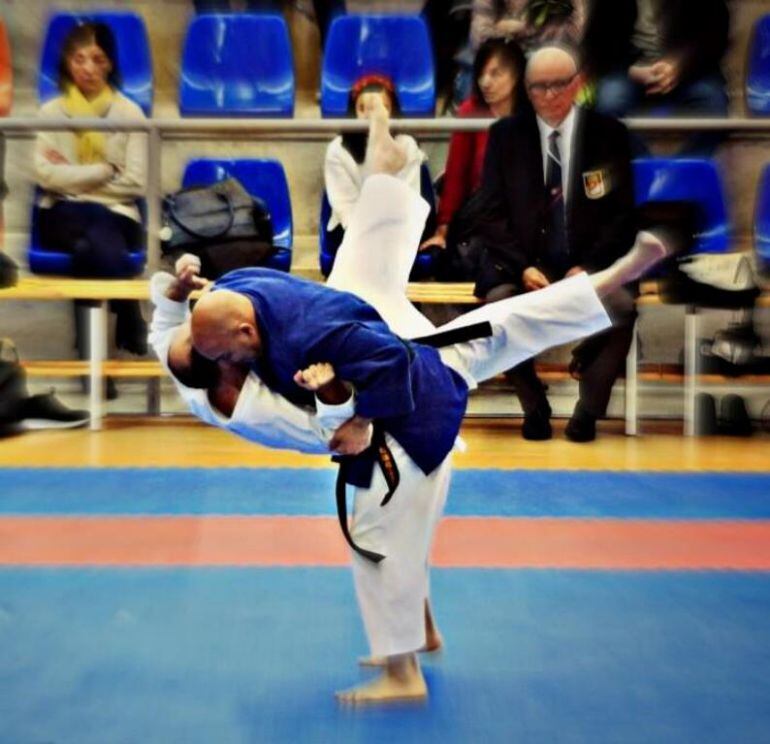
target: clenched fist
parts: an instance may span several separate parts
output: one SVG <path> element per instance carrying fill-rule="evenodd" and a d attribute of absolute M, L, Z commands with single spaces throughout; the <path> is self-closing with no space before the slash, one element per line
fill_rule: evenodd
<path fill-rule="evenodd" d="M 317 392 L 323 387 L 327 385 L 335 379 L 335 372 L 331 364 L 327 363 L 316 363 L 303 370 L 298 371 L 294 376 L 294 380 L 296 384 L 305 389 L 313 392 Z"/>

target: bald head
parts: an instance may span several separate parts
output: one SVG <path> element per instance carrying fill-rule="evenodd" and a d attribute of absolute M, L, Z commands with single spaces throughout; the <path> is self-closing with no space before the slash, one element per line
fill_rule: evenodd
<path fill-rule="evenodd" d="M 204 295 L 196 304 L 192 314 L 191 325 L 192 341 L 196 350 L 207 359 L 227 361 L 234 363 L 252 362 L 259 356 L 261 349 L 260 338 L 253 306 L 248 297 L 228 290 L 217 290 Z"/>
<path fill-rule="evenodd" d="M 526 70 L 526 83 L 529 96 L 536 113 L 548 124 L 553 127 L 558 127 L 570 112 L 583 81 L 579 71 L 579 66 L 576 56 L 564 47 L 556 46 L 547 46 L 536 51 L 529 60 Z"/>

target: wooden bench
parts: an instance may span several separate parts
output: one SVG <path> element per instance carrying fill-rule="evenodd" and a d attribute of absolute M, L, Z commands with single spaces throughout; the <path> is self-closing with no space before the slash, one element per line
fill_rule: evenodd
<path fill-rule="evenodd" d="M 76 279 L 59 277 L 30 276 L 22 278 L 15 287 L 0 290 L 0 300 L 42 301 L 88 300 L 94 302 L 89 314 L 89 334 L 91 357 L 86 361 L 26 361 L 24 366 L 29 375 L 40 377 L 76 377 L 88 375 L 90 379 L 90 395 L 91 429 L 100 429 L 103 414 L 102 385 L 104 377 L 139 378 L 158 380 L 164 376 L 163 367 L 155 360 L 111 360 L 106 358 L 106 341 L 107 301 L 116 299 L 149 301 L 149 282 L 143 279 L 127 280 Z M 695 397 L 701 385 L 724 382 L 730 379 L 714 375 L 697 375 L 698 312 L 696 308 L 687 308 L 685 324 L 685 364 L 683 370 L 674 368 L 639 370 L 636 333 L 626 362 L 625 405 L 626 434 L 635 435 L 638 430 L 638 381 L 652 382 L 684 383 L 685 433 L 695 433 Z M 481 304 L 473 294 L 473 283 L 413 283 L 408 285 L 408 296 L 413 302 L 435 304 Z M 637 304 L 641 307 L 662 305 L 655 282 L 643 283 Z M 564 366 L 538 365 L 539 371 L 545 382 L 566 381 L 570 377 Z M 770 376 L 750 376 L 743 382 L 770 383 Z M 770 307 L 770 294 L 764 294 L 757 303 L 759 307 Z M 153 394 L 157 400 L 159 388 L 156 384 Z"/>

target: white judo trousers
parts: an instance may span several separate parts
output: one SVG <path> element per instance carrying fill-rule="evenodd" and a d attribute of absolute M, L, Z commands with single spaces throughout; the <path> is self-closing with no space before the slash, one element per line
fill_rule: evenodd
<path fill-rule="evenodd" d="M 453 345 L 440 350 L 443 362 L 457 371 L 472 389 L 480 383 L 553 346 L 569 343 L 608 328 L 611 322 L 588 277 L 583 273 L 540 290 L 481 307 L 437 329 L 405 298 L 408 278 L 428 211 L 428 204 L 405 184 L 389 175 L 374 175 L 366 179 L 327 285 L 351 292 L 373 305 L 396 333 L 407 339 L 483 321 L 491 323 L 493 336 Z M 380 506 L 388 485 L 376 466 L 369 489 L 355 488 L 351 535 L 358 546 L 387 556 L 376 564 L 351 551 L 356 592 L 372 656 L 386 656 L 414 652 L 425 645 L 424 604 L 429 595 L 429 556 L 434 532 L 445 505 L 451 474 L 451 453 L 430 476 L 423 473 L 394 439 L 385 435 L 402 477 L 398 488 L 386 506 Z"/>

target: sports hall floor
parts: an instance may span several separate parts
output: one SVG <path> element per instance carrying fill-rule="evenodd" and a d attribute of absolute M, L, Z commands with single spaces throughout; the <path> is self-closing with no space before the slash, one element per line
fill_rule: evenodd
<path fill-rule="evenodd" d="M 433 599 L 446 650 L 423 663 L 431 694 L 426 704 L 354 709 L 337 706 L 331 692 L 367 677 L 353 662 L 365 652 L 344 545 L 335 523 L 332 490 L 334 472 L 324 459 L 268 452 L 185 419 L 147 421 L 112 418 L 104 432 L 34 432 L 0 442 L 0 743 L 14 744 L 313 742 L 770 742 L 770 439 L 688 439 L 665 429 L 633 440 L 608 427 L 594 445 L 521 442 L 511 422 L 470 421 L 463 432 L 470 451 L 459 456 L 446 516 L 440 527 L 434 552 Z"/>

